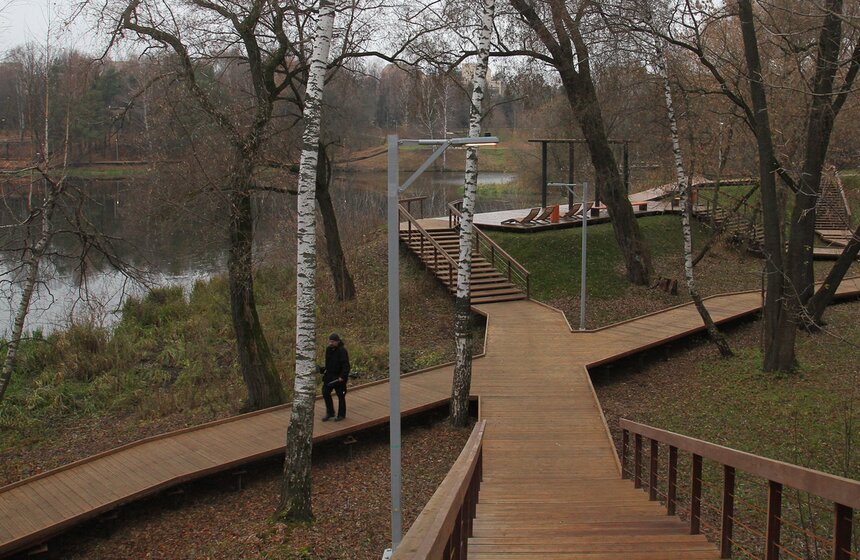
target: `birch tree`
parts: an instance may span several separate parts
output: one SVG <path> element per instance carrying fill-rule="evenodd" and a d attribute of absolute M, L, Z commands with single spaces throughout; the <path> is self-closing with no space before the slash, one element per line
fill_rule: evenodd
<path fill-rule="evenodd" d="M 665 46 L 661 38 L 655 37 L 653 41 L 653 48 L 655 53 L 654 62 L 662 83 L 670 130 L 676 177 L 677 190 L 681 193 L 684 271 L 688 291 L 706 327 L 709 337 L 716 346 L 723 357 L 729 357 L 733 354 L 724 335 L 719 331 L 695 286 L 691 225 L 692 207 L 691 192 L 692 188 L 685 171 L 681 148 L 675 111 L 665 52 Z M 652 20 L 649 16 L 645 20 Z"/>
<path fill-rule="evenodd" d="M 455 309 L 455 332 L 456 362 L 453 378 L 450 421 L 453 426 L 465 427 L 469 420 L 468 412 L 472 362 L 472 346 L 470 293 L 473 244 L 473 224 L 478 174 L 478 147 L 468 147 L 466 156 L 464 196 L 460 223 L 457 286 Z M 477 137 L 481 135 L 482 108 L 486 89 L 486 81 L 495 7 L 495 0 L 484 0 L 482 17 L 478 38 L 478 62 L 474 72 L 470 116 L 469 137 Z"/>
<path fill-rule="evenodd" d="M 68 149 L 70 114 L 70 109 L 67 104 L 65 115 L 65 138 L 61 170 L 63 174 L 58 181 L 51 178 L 51 161 L 49 147 L 50 118 L 51 46 L 50 22 L 46 37 L 44 62 L 43 127 L 43 135 L 41 145 L 41 160 L 36 167 L 48 187 L 41 206 L 30 214 L 24 225 L 37 218 L 41 220 L 38 239 L 31 247 L 25 247 L 23 260 L 24 272 L 24 282 L 7 344 L 7 351 L 0 374 L 0 401 L 1 403 L 12 378 L 16 363 L 18 350 L 22 341 L 24 326 L 38 279 L 41 262 L 53 236 L 52 218 L 59 199 L 65 187 L 65 173 L 68 162 Z"/>
<path fill-rule="evenodd" d="M 299 167 L 296 330 L 296 351 L 294 395 L 286 441 L 286 454 L 281 495 L 278 512 L 281 519 L 308 520 L 312 519 L 311 496 L 311 464 L 314 404 L 316 391 L 316 320 L 315 276 L 316 270 L 316 250 L 315 195 L 322 100 L 325 77 L 332 37 L 335 12 L 331 0 L 321 0 L 306 91 L 305 118 L 302 153 Z"/>

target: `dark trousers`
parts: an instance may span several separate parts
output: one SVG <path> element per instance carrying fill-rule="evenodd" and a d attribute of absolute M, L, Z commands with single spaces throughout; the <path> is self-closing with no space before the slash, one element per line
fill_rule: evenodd
<path fill-rule="evenodd" d="M 346 414 L 346 402 L 345 398 L 346 392 L 346 383 L 339 382 L 332 385 L 324 384 L 322 391 L 323 398 L 325 403 L 327 416 L 334 416 L 334 406 L 331 394 L 332 390 L 334 390 L 338 398 L 338 411 L 337 416 L 343 418 Z"/>

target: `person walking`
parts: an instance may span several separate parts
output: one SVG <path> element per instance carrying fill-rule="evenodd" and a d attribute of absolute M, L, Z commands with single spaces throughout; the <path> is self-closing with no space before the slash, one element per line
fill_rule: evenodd
<path fill-rule="evenodd" d="M 323 376 L 323 382 L 322 393 L 326 408 L 326 414 L 321 421 L 327 421 L 333 418 L 337 421 L 344 420 L 346 415 L 346 402 L 345 398 L 350 367 L 349 355 L 343 342 L 337 333 L 333 333 L 329 336 L 329 340 L 325 355 L 325 370 Z M 338 397 L 338 408 L 336 418 L 331 393 L 333 389 Z"/>

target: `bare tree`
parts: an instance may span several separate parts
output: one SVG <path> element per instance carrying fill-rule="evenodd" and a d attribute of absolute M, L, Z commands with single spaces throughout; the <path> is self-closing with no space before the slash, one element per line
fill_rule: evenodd
<path fill-rule="evenodd" d="M 558 71 L 569 104 L 583 132 L 596 175 L 596 182 L 604 197 L 612 220 L 613 231 L 624 258 L 628 281 L 638 285 L 648 285 L 652 268 L 650 254 L 634 216 L 616 160 L 610 145 L 592 73 L 591 55 L 584 28 L 589 20 L 597 17 L 597 3 L 589 1 L 567 2 L 563 0 L 511 0 L 511 4 L 522 20 L 536 36 L 546 53 L 537 50 L 524 42 L 523 48 L 503 49 L 502 54 L 531 56 L 553 67 Z"/>
<path fill-rule="evenodd" d="M 664 40 L 692 55 L 717 87 L 701 86 L 700 93 L 722 95 L 738 108 L 741 118 L 756 140 L 765 237 L 764 245 L 766 286 L 763 368 L 767 371 L 789 371 L 796 367 L 795 344 L 797 327 L 820 315 L 847 270 L 846 263 L 855 246 L 849 245 L 832 271 L 831 279 L 813 300 L 813 259 L 815 204 L 819 195 L 822 170 L 836 119 L 852 92 L 860 64 L 860 34 L 852 22 L 857 6 L 844 7 L 842 0 L 808 4 L 808 10 L 798 11 L 795 4 L 781 0 L 739 0 L 734 4 L 673 0 L 662 4 L 667 22 L 657 32 Z M 785 222 L 779 195 L 786 191 L 794 197 L 792 216 Z M 768 98 L 778 96 L 777 111 L 781 118 L 776 129 L 771 124 L 773 110 Z M 617 13 L 623 13 L 634 2 L 616 2 Z M 802 122 L 802 129 L 788 136 L 792 122 Z M 782 149 L 777 151 L 774 138 L 781 133 Z M 766 28 L 765 42 L 760 41 L 758 28 Z M 734 53 L 736 37 L 743 53 Z M 631 27 L 649 31 L 641 22 Z M 768 65 L 762 65 L 762 53 L 769 58 Z M 749 93 L 737 86 L 746 82 Z"/>
<path fill-rule="evenodd" d="M 681 193 L 682 211 L 683 251 L 685 278 L 689 294 L 706 327 L 709 337 L 716 346 L 723 357 L 729 357 L 733 354 L 724 335 L 719 331 L 703 301 L 696 287 L 694 273 L 691 223 L 692 211 L 692 186 L 685 171 L 671 86 L 663 42 L 661 38 L 654 38 L 654 48 L 655 53 L 654 62 L 662 82 L 670 130 L 675 167 L 677 189 Z M 650 16 L 645 19 L 651 20 Z"/>
<path fill-rule="evenodd" d="M 129 31 L 158 47 L 171 50 L 178 62 L 183 81 L 199 107 L 219 129 L 229 144 L 231 153 L 223 190 L 228 199 L 230 242 L 228 270 L 231 313 L 240 365 L 248 393 L 247 409 L 258 409 L 282 403 L 284 392 L 258 316 L 254 294 L 252 258 L 254 220 L 251 201 L 255 185 L 254 172 L 273 114 L 274 104 L 284 91 L 295 86 L 294 79 L 299 70 L 286 64 L 286 56 L 295 54 L 298 45 L 284 31 L 287 14 L 285 6 L 265 0 L 255 0 L 246 5 L 193 0 L 182 21 L 167 2 L 156 0 L 131 0 L 117 17 L 118 33 Z M 243 112 L 233 116 L 223 108 L 212 91 L 200 82 L 201 61 L 219 53 L 224 44 L 219 40 L 222 31 L 229 31 L 230 41 L 241 45 L 240 57 L 247 65 L 251 90 L 249 115 L 245 122 Z M 264 43 L 262 37 L 273 39 Z"/>
<path fill-rule="evenodd" d="M 455 313 L 455 333 L 456 361 L 453 378 L 450 421 L 453 426 L 463 427 L 468 424 L 469 395 L 471 383 L 472 355 L 471 308 L 470 293 L 474 227 L 473 223 L 478 173 L 478 147 L 468 147 L 466 156 L 465 185 L 459 236 L 459 251 Z M 495 0 L 484 0 L 482 17 L 478 35 L 478 61 L 473 78 L 473 88 L 470 118 L 469 137 L 480 137 L 483 103 L 487 82 L 486 78 L 487 74 L 495 8 Z"/>
<path fill-rule="evenodd" d="M 283 519 L 308 520 L 312 519 L 311 498 L 311 462 L 313 427 L 314 399 L 316 392 L 316 299 L 315 289 L 316 253 L 315 194 L 320 133 L 321 108 L 326 68 L 328 62 L 335 11 L 330 0 L 321 0 L 306 91 L 305 113 L 305 126 L 300 167 L 298 203 L 298 233 L 296 327 L 296 358 L 294 396 L 287 436 L 283 483 L 278 512 Z"/>

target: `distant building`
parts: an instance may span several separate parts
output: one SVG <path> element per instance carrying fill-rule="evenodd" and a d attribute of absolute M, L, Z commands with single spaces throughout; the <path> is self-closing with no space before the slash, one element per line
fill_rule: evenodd
<path fill-rule="evenodd" d="M 465 85 L 469 86 L 469 92 L 471 89 L 471 85 L 473 82 L 474 75 L 477 65 L 474 63 L 464 63 L 459 66 L 464 84 Z M 491 69 L 487 68 L 487 87 L 488 93 L 499 97 L 503 96 L 503 85 L 501 81 L 493 79 Z"/>

